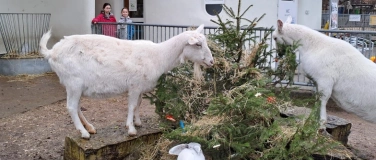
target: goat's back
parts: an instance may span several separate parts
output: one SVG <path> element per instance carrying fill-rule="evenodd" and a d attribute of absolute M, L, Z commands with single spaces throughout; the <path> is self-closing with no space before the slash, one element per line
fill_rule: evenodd
<path fill-rule="evenodd" d="M 146 75 L 149 69 L 154 67 L 149 65 L 148 59 L 144 59 L 145 54 L 149 54 L 148 57 L 153 56 L 153 52 L 142 52 L 146 48 L 152 50 L 155 45 L 154 43 L 147 41 L 135 41 L 121 40 L 111 37 L 99 35 L 76 35 L 65 37 L 53 47 L 49 60 L 51 67 L 58 75 L 62 84 L 69 89 L 81 89 L 85 96 L 98 97 L 106 97 L 122 93 L 128 90 L 130 86 L 137 86 L 146 83 L 143 85 L 153 85 L 146 82 L 151 79 L 149 74 Z M 153 87 L 145 87 L 149 89 Z"/>

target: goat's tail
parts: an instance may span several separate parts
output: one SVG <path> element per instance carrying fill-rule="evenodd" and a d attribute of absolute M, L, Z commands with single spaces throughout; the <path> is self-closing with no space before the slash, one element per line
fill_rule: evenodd
<path fill-rule="evenodd" d="M 49 50 L 47 47 L 47 43 L 49 39 L 51 36 L 51 30 L 48 31 L 48 32 L 43 35 L 40 41 L 40 53 L 43 55 L 45 59 L 49 59 L 50 57 L 51 52 L 52 54 L 52 50 Z"/>

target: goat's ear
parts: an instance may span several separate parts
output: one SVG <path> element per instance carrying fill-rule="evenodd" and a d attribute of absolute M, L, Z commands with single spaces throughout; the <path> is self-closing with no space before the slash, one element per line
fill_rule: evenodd
<path fill-rule="evenodd" d="M 199 40 L 198 39 L 194 37 L 190 37 L 188 41 L 189 44 L 192 45 L 193 45 L 199 42 Z"/>
<path fill-rule="evenodd" d="M 285 22 L 287 24 L 291 24 L 292 20 L 292 16 L 288 16 Z"/>
<path fill-rule="evenodd" d="M 282 33 L 283 24 L 284 23 L 280 20 L 277 21 L 278 28 L 278 32 L 281 33 Z"/>
<path fill-rule="evenodd" d="M 204 28 L 204 24 L 202 24 L 195 30 L 199 33 L 201 33 L 202 32 Z"/>
<path fill-rule="evenodd" d="M 175 155 L 179 155 L 179 153 L 183 150 L 188 148 L 188 144 L 181 144 L 173 147 L 169 150 L 169 154 Z"/>

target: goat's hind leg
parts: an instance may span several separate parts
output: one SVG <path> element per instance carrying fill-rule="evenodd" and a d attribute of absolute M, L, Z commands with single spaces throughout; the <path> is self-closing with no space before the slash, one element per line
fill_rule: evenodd
<path fill-rule="evenodd" d="M 140 127 L 142 126 L 142 123 L 140 119 L 140 115 L 139 110 L 140 112 L 140 106 L 142 99 L 142 95 L 141 93 L 138 99 L 138 102 L 136 107 L 135 110 L 134 122 L 135 126 Z"/>
<path fill-rule="evenodd" d="M 82 92 L 81 90 L 76 90 L 67 88 L 67 108 L 70 115 L 75 126 L 77 130 L 79 130 L 81 134 L 81 137 L 84 138 L 89 139 L 90 137 L 90 135 L 88 131 L 86 130 L 81 122 L 79 115 L 79 112 L 82 112 L 77 110 L 79 110 L 79 102 Z"/>
<path fill-rule="evenodd" d="M 80 106 L 78 109 L 78 114 L 81 121 L 86 129 L 89 133 L 94 134 L 96 133 L 96 130 L 93 125 L 88 122 L 84 116 L 81 110 L 80 111 Z"/>

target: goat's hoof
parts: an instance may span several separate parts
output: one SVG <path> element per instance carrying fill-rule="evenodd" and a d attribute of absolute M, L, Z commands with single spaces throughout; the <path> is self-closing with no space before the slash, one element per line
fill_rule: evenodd
<path fill-rule="evenodd" d="M 94 128 L 92 129 L 88 129 L 88 132 L 91 134 L 96 134 L 96 129 Z"/>
<path fill-rule="evenodd" d="M 96 130 L 94 126 L 90 124 L 87 126 L 85 126 L 85 127 L 90 134 L 96 134 Z"/>
<path fill-rule="evenodd" d="M 82 132 L 81 138 L 82 137 L 84 139 L 90 139 L 90 135 L 89 132 L 85 131 L 87 132 Z"/>
<path fill-rule="evenodd" d="M 137 133 L 128 133 L 128 135 L 132 137 L 137 136 Z"/>
<path fill-rule="evenodd" d="M 142 123 L 140 121 L 139 123 L 135 122 L 134 125 L 137 127 L 141 127 L 142 125 Z"/>
<path fill-rule="evenodd" d="M 128 135 L 131 136 L 136 136 L 137 134 L 137 130 L 133 127 L 129 129 L 128 130 Z"/>

